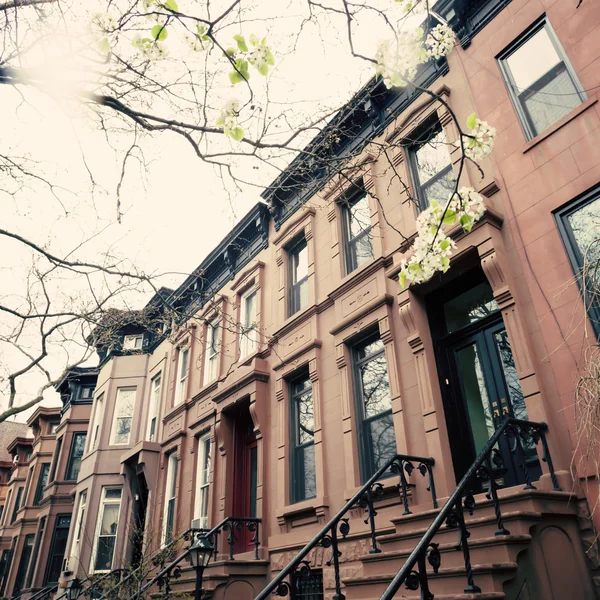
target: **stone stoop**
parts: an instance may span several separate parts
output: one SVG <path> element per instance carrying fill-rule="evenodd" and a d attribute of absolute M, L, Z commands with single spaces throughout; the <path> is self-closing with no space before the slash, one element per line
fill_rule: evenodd
<path fill-rule="evenodd" d="M 469 544 L 474 583 L 482 590 L 481 594 L 465 594 L 466 581 L 463 555 L 458 545 L 459 530 L 442 525 L 433 542 L 438 543 L 441 556 L 441 567 L 436 575 L 427 563 L 429 587 L 436 600 L 457 600 L 461 599 L 482 600 L 502 599 L 513 600 L 546 600 L 552 597 L 573 600 L 586 600 L 592 597 L 590 575 L 586 567 L 578 525 L 576 501 L 571 493 L 513 488 L 501 491 L 500 500 L 503 524 L 509 535 L 496 536 L 497 526 L 493 503 L 482 494 L 475 495 L 476 504 L 473 515 L 465 514 L 465 520 L 470 535 Z M 360 558 L 361 570 L 355 576 L 343 578 L 344 590 L 347 600 L 374 600 L 379 598 L 419 541 L 439 511 L 435 509 L 390 518 L 396 532 L 377 537 L 381 553 L 365 554 Z M 394 598 L 420 599 L 420 590 L 407 590 L 403 585 Z"/>

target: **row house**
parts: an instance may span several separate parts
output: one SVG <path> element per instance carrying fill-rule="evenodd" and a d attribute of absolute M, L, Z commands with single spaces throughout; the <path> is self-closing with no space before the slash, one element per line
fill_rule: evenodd
<path fill-rule="evenodd" d="M 252 600 L 270 583 L 294 598 L 379 598 L 477 459 L 487 457 L 487 485 L 470 487 L 456 519 L 471 523 L 471 552 L 456 552 L 456 532 L 439 529 L 442 570 L 429 569 L 435 596 L 482 590 L 490 598 L 592 598 L 597 575 L 598 479 L 592 464 L 573 460 L 579 445 L 574 405 L 576 379 L 589 343 L 599 335 L 594 302 L 586 315 L 588 284 L 578 276 L 600 229 L 599 81 L 600 75 L 600 4 L 554 0 L 440 0 L 434 8 L 456 31 L 459 43 L 447 59 L 429 63 L 418 72 L 417 87 L 388 91 L 380 80 L 368 83 L 263 194 L 262 198 L 176 290 L 160 289 L 141 312 L 128 315 L 94 338 L 100 359 L 91 408 L 60 420 L 45 501 L 50 498 L 43 540 L 54 539 L 70 494 L 72 511 L 64 549 L 64 578 L 119 573 L 120 578 L 165 546 L 184 551 L 180 538 L 208 530 L 216 550 L 202 580 L 208 598 Z M 410 256 L 418 213 L 450 192 L 457 180 L 483 194 L 487 212 L 470 233 L 456 227 L 448 232 L 456 244 L 449 272 L 405 289 L 398 282 L 401 261 Z M 19 501 L 10 509 L 8 499 L 4 510 L 17 516 L 0 539 L 14 558 L 4 594 L 53 583 L 26 566 L 42 527 Z M 494 151 L 480 166 L 459 161 L 457 125 L 474 112 L 499 130 Z M 537 438 L 502 435 L 492 447 L 488 442 L 506 417 L 539 424 Z M 13 470 L 9 492 L 28 488 L 29 460 Z M 181 592 L 194 590 L 194 573 L 184 562 L 177 585 Z M 31 463 L 41 470 L 46 450 L 35 437 Z M 424 578 L 414 574 L 403 597 L 418 597 Z M 52 417 L 41 410 L 29 422 L 39 428 Z M 76 447 L 77 482 L 67 477 Z M 365 501 L 337 515 L 354 497 Z M 14 453 L 24 452 L 25 442 L 15 442 Z M 390 468 L 399 459 L 400 473 Z"/>

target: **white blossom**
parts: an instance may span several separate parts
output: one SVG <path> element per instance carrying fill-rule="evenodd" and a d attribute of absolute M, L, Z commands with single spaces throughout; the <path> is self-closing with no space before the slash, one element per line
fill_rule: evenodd
<path fill-rule="evenodd" d="M 436 272 L 446 272 L 450 266 L 450 259 L 453 250 L 456 246 L 454 241 L 447 236 L 443 229 L 443 225 L 451 225 L 458 221 L 465 231 L 470 231 L 475 223 L 480 220 L 485 211 L 485 205 L 482 197 L 471 188 L 463 187 L 449 197 L 443 205 L 434 200 L 428 208 L 420 213 L 417 219 L 417 236 L 413 245 L 413 255 L 408 259 L 402 259 L 399 277 L 402 287 L 408 282 L 421 283 L 428 281 Z"/>
<path fill-rule="evenodd" d="M 188 44 L 193 51 L 198 52 L 207 50 L 211 48 L 212 44 L 212 40 L 206 33 L 206 29 L 203 25 L 197 24 L 197 33 L 189 33 L 185 35 L 185 39 Z"/>
<path fill-rule="evenodd" d="M 496 135 L 496 129 L 488 124 L 488 123 L 477 118 L 474 126 L 468 136 L 464 136 L 465 142 L 465 155 L 474 160 L 480 160 L 488 156 L 492 150 Z"/>
<path fill-rule="evenodd" d="M 416 76 L 418 65 L 427 61 L 427 54 L 422 42 L 423 30 L 419 28 L 411 32 L 398 32 L 396 41 L 384 40 L 379 43 L 375 56 L 376 64 L 376 74 L 381 76 L 387 88 L 396 87 L 403 87 Z"/>
<path fill-rule="evenodd" d="M 420 14 L 424 13 L 426 9 L 426 5 L 424 0 L 394 0 L 400 5 L 400 9 L 405 13 Z"/>
<path fill-rule="evenodd" d="M 440 24 L 433 28 L 426 38 L 425 43 L 427 54 L 427 56 L 435 60 L 439 59 L 445 56 L 453 49 L 455 40 L 454 32 L 452 30 L 448 25 Z"/>
<path fill-rule="evenodd" d="M 244 135 L 244 130 L 239 124 L 238 119 L 240 111 L 240 102 L 236 99 L 230 99 L 223 107 L 219 116 L 216 121 L 216 125 L 223 128 L 224 133 L 236 141 L 240 142 Z"/>
<path fill-rule="evenodd" d="M 97 13 L 92 17 L 91 26 L 93 32 L 101 36 L 112 33 L 117 30 L 119 24 L 119 20 L 117 15 L 113 13 Z"/>
<path fill-rule="evenodd" d="M 249 39 L 253 48 L 248 55 L 248 62 L 258 70 L 263 75 L 267 75 L 269 67 L 275 64 L 274 55 L 267 43 L 266 37 L 260 40 L 253 33 Z"/>
<path fill-rule="evenodd" d="M 166 57 L 168 53 L 166 46 L 162 43 L 151 38 L 146 37 L 142 37 L 137 33 L 132 40 L 132 46 L 136 48 L 142 56 L 148 60 L 158 60 Z"/>

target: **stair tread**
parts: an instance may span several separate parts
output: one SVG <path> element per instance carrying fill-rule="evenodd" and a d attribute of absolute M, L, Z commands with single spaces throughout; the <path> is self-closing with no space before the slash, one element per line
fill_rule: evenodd
<path fill-rule="evenodd" d="M 463 594 L 465 593 L 449 594 L 435 594 L 435 600 L 504 600 L 507 596 L 502 592 L 481 592 L 483 593 Z M 419 592 L 414 592 L 411 590 L 401 589 L 396 593 L 395 598 L 409 600 L 419 600 L 420 596 Z M 364 599 L 367 600 L 379 600 L 379 598 L 374 598 L 372 599 Z"/>
<path fill-rule="evenodd" d="M 385 581 L 391 581 L 397 572 L 385 574 L 376 574 L 365 576 L 360 576 L 344 578 L 344 583 L 346 586 L 351 585 L 360 585 L 367 583 Z M 513 570 L 517 569 L 517 562 L 506 562 L 504 563 L 481 563 L 472 565 L 473 573 L 493 572 L 502 571 Z M 431 579 L 464 574 L 465 570 L 463 565 L 462 567 L 454 567 L 440 568 L 437 574 L 433 573 L 428 573 L 428 578 Z"/>

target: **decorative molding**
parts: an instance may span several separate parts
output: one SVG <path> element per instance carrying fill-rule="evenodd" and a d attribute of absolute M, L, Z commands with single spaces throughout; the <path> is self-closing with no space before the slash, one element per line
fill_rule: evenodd
<path fill-rule="evenodd" d="M 235 279 L 231 285 L 231 290 L 234 291 L 241 287 L 245 287 L 245 280 L 251 276 L 254 272 L 258 272 L 265 267 L 265 263 L 259 260 L 252 264 L 245 270 Z"/>
<path fill-rule="evenodd" d="M 500 190 L 495 180 L 493 180 L 493 181 L 480 190 L 479 193 L 488 198 L 499 192 Z"/>
<path fill-rule="evenodd" d="M 280 245 L 283 240 L 289 236 L 297 234 L 293 229 L 300 228 L 302 221 L 316 215 L 316 208 L 304 206 L 304 209 L 295 217 L 288 222 L 284 228 L 280 230 L 278 234 L 273 239 L 273 244 Z"/>
<path fill-rule="evenodd" d="M 362 319 L 380 307 L 386 304 L 393 305 L 393 296 L 387 293 L 383 293 L 364 305 L 358 310 L 353 313 L 347 318 L 337 323 L 329 332 L 332 335 L 336 335 L 345 329 L 360 321 L 355 329 L 362 330 L 364 325 Z"/>

